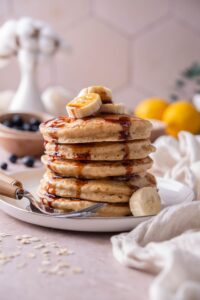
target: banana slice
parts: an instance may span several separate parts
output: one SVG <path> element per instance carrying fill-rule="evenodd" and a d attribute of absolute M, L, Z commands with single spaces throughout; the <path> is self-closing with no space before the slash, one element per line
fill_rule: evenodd
<path fill-rule="evenodd" d="M 101 99 L 102 103 L 112 103 L 112 92 L 109 88 L 102 86 L 91 86 L 87 88 L 82 89 L 79 93 L 78 96 L 83 96 L 89 93 L 95 93 L 99 94 L 99 95 Z"/>
<path fill-rule="evenodd" d="M 144 187 L 140 189 L 139 189 L 135 192 L 134 192 L 129 201 L 130 210 L 134 216 L 143 216 L 154 215 L 158 213 L 161 209 L 161 203 L 159 195 L 156 188 L 154 187 Z"/>
<path fill-rule="evenodd" d="M 100 107 L 100 112 L 104 113 L 113 114 L 124 114 L 125 112 L 125 106 L 123 104 L 119 103 L 119 104 L 108 103 L 106 104 L 102 104 L 101 109 Z"/>
<path fill-rule="evenodd" d="M 95 93 L 88 93 L 87 95 L 81 96 L 75 98 L 67 104 L 66 109 L 69 116 L 69 117 L 76 118 L 83 118 L 91 115 L 99 111 L 102 104 L 101 99 L 99 95 Z"/>

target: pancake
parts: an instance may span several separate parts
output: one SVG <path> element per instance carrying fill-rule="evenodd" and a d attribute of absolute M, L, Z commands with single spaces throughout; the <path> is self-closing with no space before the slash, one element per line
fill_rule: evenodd
<path fill-rule="evenodd" d="M 57 159 L 57 158 L 45 155 L 42 156 L 42 161 L 45 166 L 57 174 L 64 177 L 72 177 L 90 179 L 95 179 L 109 177 L 120 176 L 124 176 L 137 173 L 144 172 L 149 169 L 152 165 L 152 160 L 149 156 L 143 159 L 115 162 L 95 161 L 96 162 L 90 161 L 78 161 Z"/>
<path fill-rule="evenodd" d="M 77 198 L 93 201 L 114 203 L 127 202 L 129 201 L 131 195 L 139 188 L 149 186 L 156 186 L 156 181 L 154 176 L 147 173 L 143 178 L 137 175 L 131 179 L 126 181 L 119 181 L 112 179 L 87 180 L 83 180 L 72 178 L 59 178 L 52 173 L 51 171 L 47 171 L 44 176 L 41 182 L 41 188 L 47 192 L 47 193 L 62 197 Z"/>
<path fill-rule="evenodd" d="M 80 210 L 95 204 L 97 202 L 93 202 L 79 199 L 67 198 L 59 197 L 55 197 L 51 195 L 47 195 L 43 189 L 39 190 L 39 197 L 37 201 L 48 207 L 50 206 L 63 212 L 63 211 L 68 212 Z M 104 207 L 100 208 L 96 213 L 96 216 L 103 217 L 117 217 L 131 215 L 130 209 L 128 204 L 120 203 L 116 204 L 108 204 Z"/>
<path fill-rule="evenodd" d="M 113 161 L 124 160 L 141 159 L 147 157 L 150 153 L 155 151 L 155 147 L 151 144 L 150 140 L 134 140 L 136 141 L 122 142 L 111 142 L 103 143 L 71 144 L 66 145 L 62 144 L 48 143 L 45 146 L 45 152 L 47 155 L 59 157 L 63 159 L 83 160 L 104 161 Z"/>
<path fill-rule="evenodd" d="M 43 135 L 44 139 L 49 142 L 54 142 L 64 144 L 103 142 L 112 141 L 120 141 L 140 139 L 145 139 L 149 138 L 151 133 L 152 125 L 149 121 L 138 118 L 134 116 L 126 115 L 111 115 L 101 115 L 88 117 L 83 119 L 75 119 L 65 116 L 53 119 L 43 123 L 40 126 L 40 130 Z"/>

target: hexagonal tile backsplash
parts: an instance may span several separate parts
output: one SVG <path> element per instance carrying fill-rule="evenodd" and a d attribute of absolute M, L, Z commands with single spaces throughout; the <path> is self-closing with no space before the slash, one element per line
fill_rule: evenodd
<path fill-rule="evenodd" d="M 56 58 L 47 65 L 41 66 L 39 78 L 41 89 L 54 84 L 60 84 L 71 90 L 74 95 L 83 87 L 93 84 L 103 84 L 112 88 L 117 101 L 124 102 L 131 110 L 136 103 L 145 97 L 154 96 L 169 97 L 174 81 L 182 70 L 195 61 L 200 61 L 200 0 L 194 0 L 72 0 L 36 0 L 32 1 L 22 0 L 0 0 L 0 22 L 3 23 L 6 19 L 24 16 L 30 16 L 50 22 L 62 37 L 71 43 L 73 50 L 71 55 L 58 54 Z M 15 61 L 5 68 L 0 70 L 0 90 L 11 88 L 16 88 L 19 81 L 19 74 Z"/>

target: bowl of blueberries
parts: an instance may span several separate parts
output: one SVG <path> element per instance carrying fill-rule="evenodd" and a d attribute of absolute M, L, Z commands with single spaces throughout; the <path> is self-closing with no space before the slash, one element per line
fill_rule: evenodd
<path fill-rule="evenodd" d="M 40 127 L 41 122 L 48 120 L 51 116 L 41 113 L 6 113 L 1 115 L 0 116 L 0 144 L 2 148 L 11 153 L 15 153 L 19 157 L 27 156 L 27 155 L 36 157 L 41 156 L 44 151 L 44 144 L 42 136 L 39 130 L 39 125 Z"/>

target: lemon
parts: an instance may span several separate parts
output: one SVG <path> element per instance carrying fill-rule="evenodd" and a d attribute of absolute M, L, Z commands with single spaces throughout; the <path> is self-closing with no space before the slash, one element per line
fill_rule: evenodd
<path fill-rule="evenodd" d="M 171 104 L 168 107 L 165 111 L 163 116 L 163 120 L 167 125 L 167 130 L 166 128 L 167 133 L 171 135 L 176 137 L 180 130 L 188 131 L 194 134 L 198 133 L 200 130 L 200 114 L 192 104 L 186 101 L 182 100 L 183 101 L 178 101 Z"/>
<path fill-rule="evenodd" d="M 167 108 L 169 104 L 166 100 L 159 98 L 155 98 L 155 97 L 153 98 L 149 98 L 142 101 L 136 106 L 135 111 L 135 115 L 141 118 L 148 119 L 153 119 L 162 120 L 163 114 L 166 108 Z"/>

